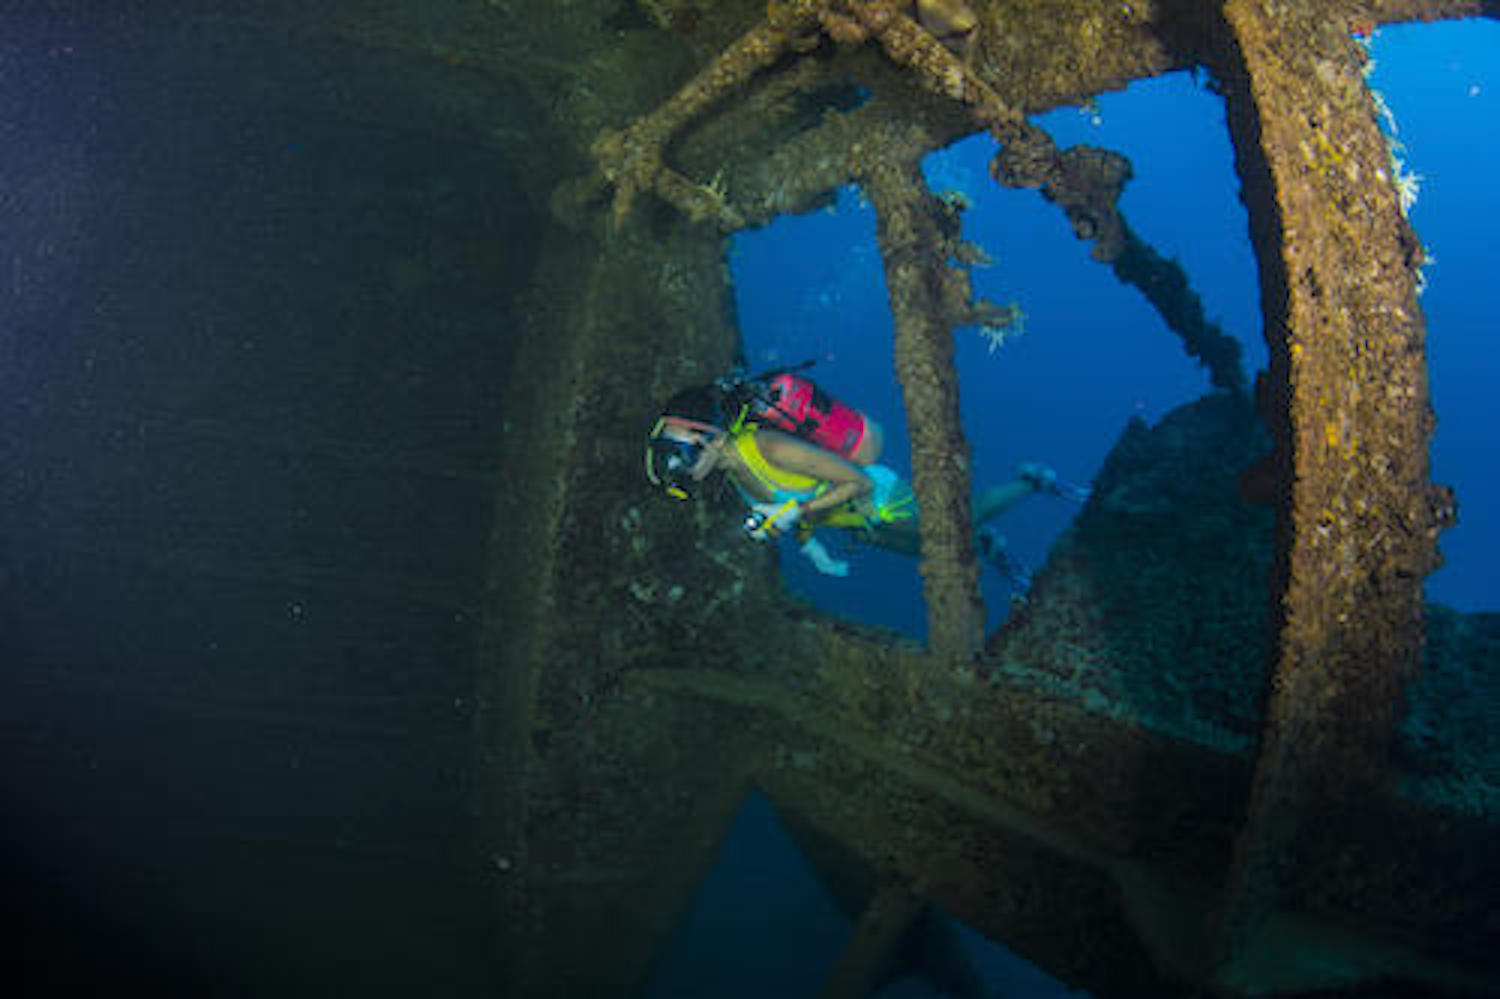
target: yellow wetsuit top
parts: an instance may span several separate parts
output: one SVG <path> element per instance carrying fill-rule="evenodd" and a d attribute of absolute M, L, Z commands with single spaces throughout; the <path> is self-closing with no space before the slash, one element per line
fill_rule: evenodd
<path fill-rule="evenodd" d="M 770 463 L 761 451 L 756 438 L 759 428 L 751 427 L 734 435 L 732 442 L 736 452 L 751 475 L 770 495 L 770 501 L 779 503 L 791 500 L 808 501 L 827 489 L 829 484 L 825 481 L 811 476 L 778 468 Z M 762 497 L 753 495 L 736 483 L 743 497 L 750 503 L 765 502 Z"/>
<path fill-rule="evenodd" d="M 857 499 L 826 512 L 814 519 L 817 526 L 844 528 L 868 528 L 876 524 L 910 519 L 914 514 L 915 503 L 910 491 L 893 472 L 883 466 L 873 465 L 861 470 L 875 483 L 875 495 L 869 499 Z M 745 468 L 770 495 L 770 502 L 782 503 L 792 500 L 807 501 L 826 491 L 831 485 L 828 481 L 777 467 L 764 456 L 756 439 L 757 427 L 751 427 L 735 434 L 731 441 Z M 749 505 L 766 501 L 737 483 L 736 487 Z"/>

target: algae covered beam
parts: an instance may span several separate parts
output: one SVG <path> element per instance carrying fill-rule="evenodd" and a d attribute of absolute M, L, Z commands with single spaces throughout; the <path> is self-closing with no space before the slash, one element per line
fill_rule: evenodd
<path fill-rule="evenodd" d="M 1294 880 L 1299 833 L 1314 815 L 1334 814 L 1384 779 L 1386 754 L 1404 689 L 1418 668 L 1423 644 L 1422 582 L 1436 564 L 1436 536 L 1452 510 L 1445 493 L 1429 484 L 1428 445 L 1431 430 L 1422 317 L 1416 301 L 1416 267 L 1422 253 L 1400 209 L 1386 149 L 1361 73 L 1363 53 L 1323 5 L 1306 0 L 1229 0 L 1223 9 L 1232 46 L 1223 66 L 1232 127 L 1260 268 L 1271 367 L 1261 402 L 1275 442 L 1280 482 L 1277 576 L 1273 583 L 1279 631 L 1261 755 L 1212 947 L 1221 971 L 1244 951 L 1271 910 L 1290 902 L 1286 886 Z"/>
<path fill-rule="evenodd" d="M 889 149 L 872 160 L 860 179 L 877 213 L 877 229 L 895 327 L 895 363 L 906 406 L 913 454 L 913 481 L 921 506 L 921 572 L 927 605 L 929 646 L 943 659 L 972 660 L 982 646 L 984 616 L 971 525 L 969 449 L 963 435 L 958 404 L 958 378 L 953 359 L 950 306 L 957 273 L 948 266 L 941 203 L 928 192 L 916 155 L 902 156 Z"/>
<path fill-rule="evenodd" d="M 605 130 L 596 140 L 592 151 L 604 180 L 614 187 L 613 217 L 616 224 L 623 223 L 640 191 L 654 190 L 695 220 L 716 219 L 727 231 L 742 227 L 743 221 L 717 190 L 700 188 L 663 164 L 663 150 L 672 136 L 708 106 L 744 85 L 754 74 L 770 65 L 798 40 L 817 28 L 815 17 L 800 4 L 772 5 L 766 19 L 755 25 L 656 110 L 620 131 Z"/>
<path fill-rule="evenodd" d="M 851 939 L 824 984 L 820 993 L 821 999 L 860 999 L 873 994 L 882 974 L 892 966 L 896 951 L 904 935 L 921 915 L 926 902 L 898 878 L 888 876 L 880 880 L 855 925 Z"/>

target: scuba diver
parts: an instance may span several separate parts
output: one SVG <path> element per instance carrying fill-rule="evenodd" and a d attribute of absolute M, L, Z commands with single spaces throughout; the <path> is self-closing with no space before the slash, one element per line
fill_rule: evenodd
<path fill-rule="evenodd" d="M 828 395 L 792 368 L 753 377 L 729 376 L 710 385 L 683 390 L 667 402 L 648 435 L 645 459 L 647 479 L 677 499 L 691 499 L 714 472 L 720 472 L 742 497 L 749 511 L 744 526 L 749 537 L 762 542 L 792 532 L 801 553 L 824 575 L 847 576 L 848 562 L 834 557 L 815 535 L 816 528 L 840 529 L 856 540 L 905 554 L 920 554 L 916 496 L 895 471 L 877 463 L 884 439 L 879 424 Z M 984 491 L 975 502 L 976 543 L 981 554 L 1022 590 L 1029 581 L 1029 573 L 1006 553 L 1003 540 L 986 522 L 1030 496 L 1043 491 L 1082 502 L 1088 491 L 1061 483 L 1050 469 L 1031 463 L 1022 465 L 1016 480 Z"/>

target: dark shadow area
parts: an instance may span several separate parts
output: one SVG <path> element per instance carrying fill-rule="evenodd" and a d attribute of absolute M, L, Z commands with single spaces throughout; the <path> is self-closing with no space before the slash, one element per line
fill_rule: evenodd
<path fill-rule="evenodd" d="M 767 799 L 759 794 L 750 795 L 719 851 L 719 858 L 700 886 L 692 909 L 663 956 L 644 994 L 652 999 L 688 999 L 709 995 L 721 997 L 815 996 L 848 937 L 850 928 Z"/>
<path fill-rule="evenodd" d="M 906 976 L 888 985 L 877 994 L 877 999 L 929 999 L 940 996 L 1004 997 L 1012 999 L 1083 999 L 1090 994 L 1085 991 L 1069 989 L 1036 966 L 934 907 L 923 919 L 931 925 L 923 935 L 930 941 L 942 940 L 945 948 L 956 952 L 948 964 L 952 967 L 964 966 L 967 975 L 962 979 L 934 983 L 914 974 Z"/>
<path fill-rule="evenodd" d="M 420 126 L 421 80 L 411 80 L 401 110 L 360 84 L 381 77 L 398 89 L 401 66 L 358 64 L 359 51 L 216 34 L 181 23 L 5 15 L 0 77 L 0 487 L 0 825 L 5 826 L 5 893 L 26 965 L 53 995 L 127 984 L 179 995 L 488 994 L 487 919 L 475 876 L 463 868 L 472 674 L 503 378 L 509 364 L 515 295 L 527 278 L 540 222 L 500 152 Z"/>

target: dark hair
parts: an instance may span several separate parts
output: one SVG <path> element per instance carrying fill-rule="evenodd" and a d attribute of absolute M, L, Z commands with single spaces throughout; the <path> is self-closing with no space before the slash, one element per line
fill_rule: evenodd
<path fill-rule="evenodd" d="M 711 385 L 705 385 L 682 390 L 671 397 L 664 406 L 660 416 L 674 416 L 707 424 L 717 427 L 723 427 L 725 423 L 725 411 L 722 402 L 722 394 Z"/>

